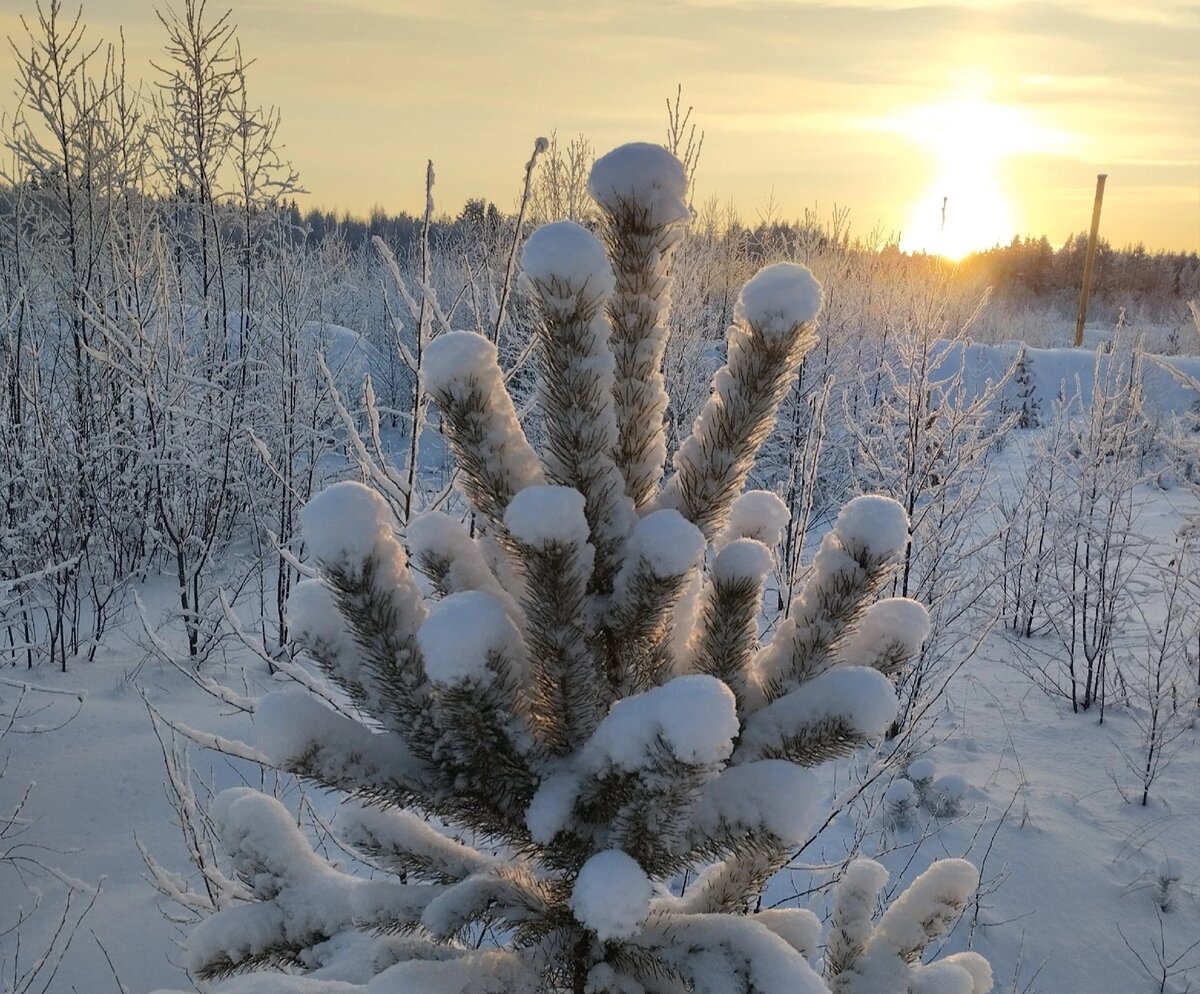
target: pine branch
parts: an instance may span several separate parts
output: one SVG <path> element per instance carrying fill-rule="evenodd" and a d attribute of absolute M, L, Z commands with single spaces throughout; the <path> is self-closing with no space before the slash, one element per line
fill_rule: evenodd
<path fill-rule="evenodd" d="M 907 518 L 899 504 L 886 498 L 860 497 L 848 503 L 818 549 L 809 578 L 791 605 L 790 613 L 777 630 L 773 642 L 759 653 L 754 663 L 756 688 L 750 708 L 775 700 L 790 689 L 822 674 L 834 664 L 838 643 L 850 636 L 872 599 L 890 574 L 890 562 L 907 541 Z"/>
<path fill-rule="evenodd" d="M 773 427 L 777 407 L 790 387 L 796 367 L 817 342 L 814 320 L 820 305 L 820 287 L 804 267 L 782 263 L 762 271 L 744 287 L 738 301 L 735 323 L 728 331 L 726 365 L 714 376 L 714 389 L 674 458 L 674 474 L 668 481 L 660 503 L 677 508 L 710 538 L 721 530 L 737 495 L 741 494 L 756 454 Z"/>
<path fill-rule="evenodd" d="M 522 620 L 521 612 L 515 600 L 503 587 L 489 565 L 480 544 L 471 537 L 461 522 L 447 514 L 435 510 L 415 516 L 407 528 L 406 541 L 419 569 L 429 578 L 438 597 L 474 590 L 481 591 L 501 601 L 510 617 L 519 626 Z"/>
<path fill-rule="evenodd" d="M 634 520 L 633 506 L 624 493 L 624 482 L 612 454 L 619 438 L 613 399 L 614 365 L 604 311 L 614 281 L 603 247 L 587 230 L 568 221 L 542 227 L 528 241 L 523 256 L 526 277 L 536 290 L 541 320 L 538 332 L 539 399 L 545 416 L 545 468 L 550 481 L 577 489 L 585 498 L 585 512 L 596 556 L 590 589 L 603 594 L 610 591 L 623 543 Z"/>
<path fill-rule="evenodd" d="M 874 929 L 873 917 L 878 896 L 888 878 L 886 869 L 874 861 L 859 858 L 849 864 L 835 888 L 834 905 L 824 958 L 824 974 L 833 994 L 847 994 L 847 983 L 840 977 L 854 970 L 856 963 L 863 954 Z"/>
<path fill-rule="evenodd" d="M 753 714 L 746 721 L 733 759 L 738 764 L 769 758 L 785 759 L 803 766 L 812 766 L 846 754 L 857 746 L 882 733 L 895 716 L 898 701 L 891 683 L 877 671 L 859 667 L 833 669 L 809 681 Z"/>
<path fill-rule="evenodd" d="M 448 441 L 460 473 L 459 485 L 476 511 L 495 526 L 502 524 L 504 511 L 514 494 L 525 487 L 545 481 L 537 456 L 524 435 L 498 363 L 496 347 L 482 336 L 467 332 L 452 332 L 439 335 L 428 347 L 425 359 L 430 391 L 440 410 L 442 431 Z"/>
<path fill-rule="evenodd" d="M 751 539 L 737 539 L 728 544 L 718 553 L 713 565 L 712 577 L 703 597 L 699 618 L 699 629 L 691 649 L 691 669 L 720 678 L 733 692 L 738 703 L 739 715 L 745 715 L 747 693 L 752 674 L 751 663 L 758 644 L 758 618 L 762 605 L 763 582 L 770 565 L 770 552 L 764 545 Z"/>
<path fill-rule="evenodd" d="M 223 980 L 242 974 L 268 969 L 290 969 L 304 966 L 304 956 L 310 945 L 306 943 L 279 942 L 265 948 L 239 957 L 223 954 L 193 969 L 196 979 L 207 982 Z M 325 941 L 314 936 L 314 941 Z"/>
<path fill-rule="evenodd" d="M 604 236 L 613 264 L 615 288 L 609 308 L 616 376 L 614 388 L 618 436 L 614 457 L 625 481 L 625 492 L 639 509 L 646 506 L 657 490 L 666 458 L 665 413 L 669 402 L 662 371 L 669 330 L 667 318 L 671 287 L 670 266 L 690 215 L 686 201 L 687 177 L 681 164 L 669 152 L 655 145 L 625 145 L 595 162 L 588 185 L 604 216 Z"/>
<path fill-rule="evenodd" d="M 411 876 L 414 880 L 442 884 L 455 883 L 474 873 L 495 865 L 495 861 L 467 845 L 450 837 L 409 811 L 403 810 L 380 810 L 364 805 L 348 805 L 340 810 L 338 822 L 345 842 L 395 873 L 406 883 Z"/>
<path fill-rule="evenodd" d="M 422 925 L 436 940 L 445 941 L 464 937 L 472 925 L 498 925 L 508 928 L 537 928 L 557 911 L 562 915 L 563 893 L 550 883 L 540 880 L 527 869 L 519 867 L 498 867 L 475 874 L 445 889 L 426 906 L 421 919 Z"/>
<path fill-rule="evenodd" d="M 325 636 L 323 647 L 318 643 L 316 656 L 330 678 L 348 690 L 355 702 L 377 720 L 405 737 L 415 751 L 422 751 L 420 730 L 429 699 L 429 688 L 415 636 L 420 615 L 407 604 L 397 602 L 395 587 L 387 588 L 375 559 L 368 559 L 358 576 L 328 565 L 321 573 L 331 591 L 338 614 L 349 628 L 358 652 L 346 652 L 341 639 L 334 641 Z M 322 658 L 336 645 L 340 650 L 331 658 Z"/>
<path fill-rule="evenodd" d="M 514 704 L 518 691 L 518 683 L 499 674 L 491 684 L 468 682 L 435 689 L 433 697 L 434 720 L 437 731 L 431 755 L 446 782 L 454 784 L 458 791 L 489 799 L 489 814 L 484 820 L 467 822 L 473 827 L 497 829 L 492 820 L 494 813 L 502 813 L 505 823 L 504 837 L 524 836 L 524 811 L 533 793 L 535 781 L 527 759 L 518 746 L 525 728 L 518 726 Z"/>
<path fill-rule="evenodd" d="M 604 635 L 608 659 L 610 691 L 621 697 L 660 685 L 668 677 L 671 661 L 666 644 L 673 610 L 686 589 L 691 574 L 704 554 L 705 542 L 700 532 L 672 509 L 653 512 L 638 523 L 628 541 L 624 564 L 616 578 L 608 628 Z"/>
<path fill-rule="evenodd" d="M 553 542 L 536 545 L 515 542 L 518 555 L 524 564 L 525 592 L 522 603 L 527 623 L 527 641 L 532 672 L 532 694 L 528 705 L 532 730 L 551 755 L 563 756 L 589 737 L 600 722 L 605 694 L 600 675 L 583 626 L 591 547 Z"/>
<path fill-rule="evenodd" d="M 678 910 L 696 914 L 719 913 L 744 915 L 749 904 L 762 892 L 770 878 L 788 862 L 792 851 L 788 844 L 768 833 L 752 836 L 730 834 L 724 839 L 713 839 L 700 851 L 710 858 L 724 854 L 724 858 L 710 866 L 694 883 L 679 903 Z"/>

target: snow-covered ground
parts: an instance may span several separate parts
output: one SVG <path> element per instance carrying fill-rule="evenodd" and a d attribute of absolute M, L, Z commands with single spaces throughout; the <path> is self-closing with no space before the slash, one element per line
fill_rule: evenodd
<path fill-rule="evenodd" d="M 889 887 L 912 878 L 937 857 L 966 856 L 982 871 L 980 911 L 969 910 L 950 938 L 948 949 L 970 945 L 992 961 L 997 991 L 1106 994 L 1160 990 L 1159 977 L 1152 981 L 1124 940 L 1156 971 L 1161 919 L 1168 964 L 1200 936 L 1200 728 L 1194 727 L 1175 743 L 1176 754 L 1152 788 L 1148 806 L 1139 806 L 1140 790 L 1123 756 L 1140 757 L 1140 732 L 1126 709 L 1109 709 L 1101 725 L 1095 713 L 1073 714 L 1068 700 L 1047 698 L 1015 664 L 1026 647 L 997 626 L 949 686 L 923 758 L 934 764 L 933 776 L 959 775 L 967 782 L 959 812 L 938 818 L 919 807 L 910 827 L 892 827 L 878 802 L 866 820 L 867 847 L 893 851 L 880 859 L 894 874 Z M 855 828 L 853 817 L 843 816 L 816 851 L 805 854 L 802 868 L 781 874 L 768 890 L 766 905 L 803 893 L 821 877 L 807 867 L 841 861 Z M 1168 543 L 1182 520 L 1200 510 L 1192 493 L 1140 487 L 1141 526 L 1147 537 Z M 1155 903 L 1156 885 L 1166 862 L 1179 875 L 1174 906 L 1159 917 Z M 1200 957 L 1196 949 L 1169 970 L 1187 966 L 1164 989 L 1179 992 L 1200 981 Z M 832 774 L 831 796 L 848 787 L 844 772 Z M 876 802 L 885 790 L 886 781 L 874 788 Z"/>
<path fill-rule="evenodd" d="M 1107 994 L 1159 990 L 1158 959 L 1170 964 L 1200 936 L 1200 749 L 1195 728 L 1174 742 L 1174 759 L 1155 781 L 1145 808 L 1124 757 L 1139 755 L 1141 734 L 1130 713 L 1114 705 L 1100 724 L 1095 713 L 1072 714 L 1068 702 L 1041 694 L 1017 665 L 1023 649 L 997 624 L 949 686 L 925 742 L 935 778 L 956 773 L 966 782 L 959 808 L 936 816 L 920 807 L 907 827 L 890 823 L 879 802 L 887 783 L 881 780 L 770 886 L 763 906 L 793 901 L 825 878 L 821 867 L 840 864 L 857 833 L 893 872 L 893 883 L 909 880 L 940 856 L 965 856 L 979 866 L 983 880 L 978 911 L 971 908 L 950 937 L 949 949 L 973 947 L 992 960 L 998 991 Z M 5 670 L 0 695 L 6 713 L 21 696 L 23 681 L 54 694 L 26 693 L 26 711 L 0 743 L 0 810 L 8 814 L 35 783 L 16 824 L 0 842 L 0 925 L 2 932 L 25 910 L 34 914 L 19 931 L 0 936 L 0 989 L 8 990 L 52 937 L 68 890 L 65 881 L 39 870 L 30 860 L 53 867 L 62 877 L 99 890 L 57 969 L 31 990 L 88 994 L 189 986 L 176 945 L 182 931 L 168 919 L 175 911 L 148 882 L 138 843 L 169 869 L 185 875 L 191 869 L 164 783 L 163 755 L 151 723 L 150 708 L 173 722 L 253 743 L 251 719 L 221 706 L 186 676 L 149 652 L 132 608 L 106 638 L 93 663 L 75 662 L 66 672 Z M 1165 547 L 1200 504 L 1190 490 L 1143 485 L 1137 489 L 1138 529 Z M 273 681 L 263 665 L 231 640 L 204 674 L 242 693 L 259 693 Z M 1072 350 L 1032 350 L 1038 389 L 1048 402 L 1062 381 L 1090 380 L 1091 353 Z M 217 789 L 243 782 L 263 786 L 258 769 L 193 747 L 192 767 Z M 1149 402 L 1162 413 L 1185 410 L 1194 399 L 1173 378 L 1156 369 Z M 1200 983 L 1199 948 L 1167 968 L 1166 991 Z M 166 609 L 172 594 L 166 582 L 152 578 L 138 589 L 151 619 Z M 1157 912 L 1155 890 L 1164 865 L 1179 875 L 1169 912 Z M 825 767 L 830 798 L 842 795 L 853 783 L 847 763 Z M 1006 347 L 968 358 L 973 371 L 1004 366 Z M 265 785 L 298 810 L 302 792 L 296 784 L 272 779 Z M 78 889 L 71 899 L 68 922 L 86 908 L 93 895 Z M 309 793 L 312 808 L 322 819 L 332 813 L 332 799 Z M 1018 464 L 1031 449 L 1014 443 L 1000 457 Z M 1200 372 L 1200 361 L 1183 362 L 1188 373 Z"/>

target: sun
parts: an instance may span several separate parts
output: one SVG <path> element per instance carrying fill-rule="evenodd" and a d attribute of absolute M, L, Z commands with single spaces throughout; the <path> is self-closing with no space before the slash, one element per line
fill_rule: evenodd
<path fill-rule="evenodd" d="M 992 169 L 977 164 L 968 168 L 949 168 L 944 170 L 911 210 L 901 238 L 901 249 L 939 255 L 956 262 L 974 251 L 1009 242 L 1016 231 L 1014 212 Z"/>
<path fill-rule="evenodd" d="M 912 208 L 902 234 L 901 249 L 940 255 L 955 261 L 974 251 L 1009 242 L 1018 229 L 1013 203 L 1000 181 L 999 166 L 1005 158 L 1021 153 L 1051 151 L 1060 144 L 1060 135 L 1035 123 L 1019 109 L 968 96 L 945 103 L 914 108 L 894 117 L 889 128 L 909 137 L 930 151 L 938 163 L 936 177 Z"/>

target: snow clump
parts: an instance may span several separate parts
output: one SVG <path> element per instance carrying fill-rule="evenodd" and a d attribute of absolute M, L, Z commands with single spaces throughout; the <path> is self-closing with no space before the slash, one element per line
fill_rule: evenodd
<path fill-rule="evenodd" d="M 536 485 L 522 490 L 515 495 L 505 511 L 505 525 L 514 539 L 526 545 L 544 547 L 553 544 L 585 546 L 588 540 L 589 528 L 584 512 L 585 498 L 579 491 L 571 487 L 550 485 Z"/>
<path fill-rule="evenodd" d="M 490 674 L 489 663 L 493 654 L 512 658 L 520 645 L 520 634 L 498 599 L 484 592 L 470 590 L 449 595 L 434 604 L 428 617 L 417 633 L 417 641 L 424 657 L 426 672 L 432 681 L 445 685 L 470 681 L 487 682 Z"/>
<path fill-rule="evenodd" d="M 580 870 L 575 882 L 570 904 L 575 917 L 602 941 L 630 938 L 648 915 L 653 885 L 638 863 L 623 851 L 610 849 L 598 853 L 589 858 Z"/>
<path fill-rule="evenodd" d="M 764 707 L 747 720 L 737 748 L 737 761 L 769 757 L 778 744 L 794 728 L 817 724 L 826 719 L 842 720 L 853 733 L 866 740 L 881 734 L 895 717 L 898 705 L 892 683 L 876 670 L 863 667 L 840 667 L 828 671 L 806 682 L 801 690 L 788 693 Z"/>
<path fill-rule="evenodd" d="M 749 538 L 735 540 L 727 545 L 716 555 L 713 565 L 713 577 L 720 582 L 728 583 L 743 581 L 757 585 L 762 583 L 771 569 L 772 559 L 770 551 L 762 542 Z"/>
<path fill-rule="evenodd" d="M 734 695 L 722 681 L 708 675 L 694 674 L 675 678 L 656 688 L 620 700 L 614 704 L 585 747 L 585 756 L 592 766 L 612 765 L 632 772 L 644 769 L 659 743 L 665 743 L 677 760 L 698 765 L 717 764 L 729 758 L 739 726 Z"/>
<path fill-rule="evenodd" d="M 694 816 L 696 823 L 704 829 L 715 832 L 722 827 L 735 832 L 767 832 L 788 843 L 800 842 L 815 819 L 819 794 L 815 775 L 786 760 L 761 760 L 727 768 L 704 788 Z"/>
<path fill-rule="evenodd" d="M 534 841 L 545 844 L 551 842 L 557 834 L 569 825 L 579 788 L 579 777 L 570 773 L 561 773 L 549 776 L 540 783 L 530 802 L 526 812 L 526 824 Z"/>
<path fill-rule="evenodd" d="M 963 802 L 969 789 L 968 781 L 960 774 L 952 773 L 941 777 L 932 784 L 932 793 L 936 800 L 934 811 L 939 817 L 956 817 L 961 811 Z"/>
<path fill-rule="evenodd" d="M 622 589 L 622 577 L 626 580 L 640 569 L 639 562 L 644 562 L 653 574 L 660 577 L 678 576 L 686 573 L 699 562 L 705 551 L 707 543 L 703 533 L 675 509 L 668 508 L 652 512 L 638 522 L 629 538 L 624 566 L 617 582 L 618 592 Z"/>
<path fill-rule="evenodd" d="M 838 656 L 846 665 L 868 665 L 891 654 L 903 659 L 912 658 L 929 636 L 930 624 L 928 610 L 919 602 L 902 596 L 883 599 L 870 606 L 861 616 L 857 629 L 838 649 Z"/>
<path fill-rule="evenodd" d="M 690 210 L 686 201 L 688 182 L 684 167 L 674 155 L 660 145 L 640 142 L 622 145 L 595 161 L 590 174 L 588 189 L 595 200 L 606 210 L 617 214 L 624 205 L 635 203 L 648 209 L 650 225 L 661 226 L 690 219 Z"/>
<path fill-rule="evenodd" d="M 588 302 L 595 303 L 607 298 L 614 288 L 614 278 L 606 250 L 601 242 L 587 229 L 572 221 L 564 220 L 542 226 L 528 237 L 520 258 L 525 279 L 541 286 L 552 301 L 562 301 L 562 308 L 573 308 L 572 298 L 582 293 Z"/>
<path fill-rule="evenodd" d="M 767 337 L 778 337 L 788 334 L 799 325 L 814 321 L 822 306 L 822 286 L 805 266 L 794 263 L 781 262 L 763 269 L 744 285 L 736 304 L 735 317 L 751 327 L 756 332 Z"/>
<path fill-rule="evenodd" d="M 751 490 L 743 493 L 733 503 L 728 520 L 724 528 L 716 537 L 713 544 L 718 551 L 731 542 L 741 538 L 754 539 L 773 549 L 779 542 L 790 517 L 790 512 L 783 500 L 771 491 L 763 490 Z"/>
<path fill-rule="evenodd" d="M 854 498 L 841 509 L 835 522 L 834 532 L 845 548 L 853 553 L 862 550 L 874 561 L 884 562 L 902 551 L 908 539 L 908 519 L 903 507 L 894 499 L 881 495 L 863 495 Z"/>
<path fill-rule="evenodd" d="M 305 542 L 314 559 L 332 568 L 341 569 L 353 575 L 370 556 L 388 540 L 394 540 L 394 516 L 388 504 L 378 492 L 358 482 L 344 481 L 330 486 L 310 499 L 300 512 L 300 521 Z"/>

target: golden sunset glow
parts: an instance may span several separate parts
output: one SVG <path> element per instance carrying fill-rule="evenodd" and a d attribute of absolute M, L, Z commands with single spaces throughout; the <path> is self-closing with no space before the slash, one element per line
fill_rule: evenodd
<path fill-rule="evenodd" d="M 1006 158 L 1024 154 L 1044 155 L 1061 152 L 1070 144 L 1065 135 L 1038 124 L 1022 111 L 974 97 L 899 113 L 888 128 L 908 137 L 928 151 L 936 166 L 936 175 L 911 209 L 901 237 L 901 248 L 959 259 L 971 252 L 1007 242 L 1022 230 L 1013 202 L 1014 194 L 1005 188 L 1000 167 Z"/>
<path fill-rule="evenodd" d="M 1008 242 L 1017 231 L 1012 207 L 990 168 L 976 167 L 969 170 L 950 171 L 940 177 L 913 208 L 901 238 L 901 246 L 903 250 L 941 255 L 955 262 L 971 252 Z"/>
<path fill-rule="evenodd" d="M 850 210 L 855 233 L 901 233 L 905 247 L 954 256 L 1020 235 L 1047 235 L 1056 246 L 1089 226 L 1096 173 L 1109 174 L 1101 234 L 1114 243 L 1193 251 L 1200 249 L 1200 72 L 1200 10 L 1194 0 L 1162 0 L 1139 5 L 1103 0 L 1034 4 L 1005 0 L 947 0 L 943 3 L 843 0 L 600 0 L 587 4 L 518 0 L 209 0 L 210 12 L 229 8 L 251 66 L 251 101 L 282 110 L 281 138 L 309 193 L 300 204 L 367 214 L 373 206 L 417 212 L 423 205 L 426 160 L 437 167 L 436 209 L 455 215 L 468 198 L 483 197 L 513 211 L 532 142 L 538 135 L 586 136 L 598 154 L 628 140 L 662 141 L 665 100 L 680 85 L 705 144 L 696 174 L 695 201 L 729 203 L 748 223 L 771 211 L 789 220 L 836 205 Z M 91 43 L 124 37 L 130 73 L 153 90 L 163 38 L 154 0 L 82 0 Z M 34 0 L 0 0 L 0 33 L 25 44 L 20 15 L 32 13 Z M 19 98 L 8 81 L 0 91 L 0 116 L 16 113 Z"/>

